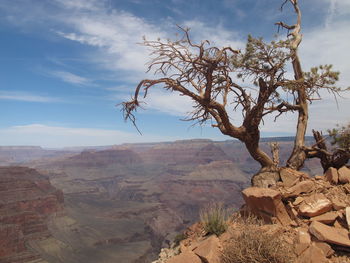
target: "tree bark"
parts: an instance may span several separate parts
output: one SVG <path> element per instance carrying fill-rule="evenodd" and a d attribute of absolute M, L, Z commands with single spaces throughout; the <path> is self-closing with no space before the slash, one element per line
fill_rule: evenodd
<path fill-rule="evenodd" d="M 298 170 L 302 167 L 306 159 L 306 155 L 304 150 L 303 148 L 305 145 L 305 136 L 307 127 L 308 117 L 308 104 L 307 104 L 305 91 L 302 87 L 298 92 L 299 102 L 300 108 L 298 112 L 298 116 L 297 129 L 294 143 L 294 147 L 292 152 L 287 162 L 287 167 L 289 167 L 293 169 Z"/>
<path fill-rule="evenodd" d="M 313 130 L 313 134 L 315 141 L 316 142 L 314 146 L 310 147 L 305 147 L 306 151 L 305 151 L 307 158 L 319 158 L 324 171 L 325 172 L 331 167 L 338 169 L 347 164 L 350 158 L 350 153 L 347 151 L 343 149 L 339 149 L 339 148 L 332 152 L 328 152 L 327 146 L 325 142 L 325 139 L 320 132 L 316 131 Z"/>
<path fill-rule="evenodd" d="M 279 165 L 280 160 L 279 157 L 279 144 L 276 142 L 272 142 L 268 145 L 270 145 L 272 157 L 273 161 L 275 166 L 278 167 Z"/>
<path fill-rule="evenodd" d="M 308 119 L 308 108 L 306 88 L 303 83 L 304 77 L 299 57 L 297 51 L 298 51 L 298 47 L 302 40 L 301 27 L 301 13 L 298 4 L 298 0 L 290 0 L 294 7 L 295 11 L 297 15 L 297 23 L 293 26 L 292 39 L 290 46 L 292 60 L 292 64 L 294 73 L 294 79 L 300 82 L 297 92 L 297 98 L 296 102 L 299 106 L 298 114 L 297 129 L 294 143 L 294 147 L 292 152 L 287 162 L 287 166 L 293 169 L 298 170 L 302 167 L 305 161 L 306 157 L 305 152 L 303 148 L 305 145 L 305 136 L 307 127 Z"/>
<path fill-rule="evenodd" d="M 260 133 L 258 129 L 254 130 L 256 131 L 252 131 L 248 132 L 246 136 L 244 137 L 242 141 L 243 141 L 248 151 L 254 160 L 256 160 L 261 166 L 261 170 L 259 171 L 266 171 L 275 170 L 276 167 L 271 157 L 263 151 L 261 149 L 259 145 L 260 137 Z"/>

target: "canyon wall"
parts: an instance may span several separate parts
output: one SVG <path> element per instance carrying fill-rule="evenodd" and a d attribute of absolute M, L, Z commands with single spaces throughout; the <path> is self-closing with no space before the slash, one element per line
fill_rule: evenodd
<path fill-rule="evenodd" d="M 54 216 L 62 210 L 63 206 L 63 195 L 62 191 L 58 190 L 51 185 L 48 178 L 38 173 L 36 170 L 23 167 L 0 167 L 0 261 L 4 263 L 27 262 L 41 259 L 40 255 L 29 248 L 29 242 L 33 240 L 44 239 L 50 236 L 48 229 L 48 223 L 49 217 Z"/>

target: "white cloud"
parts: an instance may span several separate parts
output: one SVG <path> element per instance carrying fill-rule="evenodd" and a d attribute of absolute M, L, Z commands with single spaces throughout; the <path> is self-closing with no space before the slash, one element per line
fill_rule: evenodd
<path fill-rule="evenodd" d="M 55 126 L 51 126 L 40 124 L 29 124 L 31 125 L 16 126 L 0 129 L 0 145 L 36 145 L 46 147 L 57 147 L 80 146 L 95 146 L 119 144 L 129 142 L 129 143 L 163 141 L 169 141 L 179 139 L 176 137 L 151 135 L 147 136 L 142 136 L 136 133 L 130 133 L 117 130 L 98 129 L 86 128 L 76 128 Z"/>
<path fill-rule="evenodd" d="M 69 10 L 70 9 L 75 9 L 95 11 L 99 10 L 103 5 L 103 1 L 89 0 L 53 0 L 56 2 L 61 5 L 65 8 Z"/>
<path fill-rule="evenodd" d="M 346 16 L 350 14 L 350 1 L 346 0 L 323 0 L 325 3 L 329 5 L 328 11 L 328 15 L 326 18 L 325 22 L 325 26 L 329 28 L 334 21 L 341 20 L 345 17 L 342 16 Z"/>
<path fill-rule="evenodd" d="M 316 66 L 320 64 L 333 64 L 335 69 L 341 72 L 340 80 L 341 80 L 340 84 L 345 87 L 350 85 L 350 75 L 347 73 L 350 72 L 350 53 L 348 52 L 350 40 L 349 28 L 350 26 L 350 21 L 345 22 L 338 22 L 329 27 L 321 27 L 309 32 L 304 33 L 304 38 L 300 48 L 303 65 L 306 70 L 313 66 Z"/>
<path fill-rule="evenodd" d="M 90 59 L 98 66 L 102 66 L 110 72 L 115 72 L 121 81 L 135 83 L 145 76 L 144 72 L 146 68 L 145 64 L 149 59 L 147 49 L 135 43 L 141 42 L 144 34 L 149 39 L 173 37 L 174 28 L 165 21 L 161 21 L 157 24 L 153 24 L 144 19 L 124 11 L 108 9 L 108 1 L 86 0 L 54 0 L 64 9 L 57 14 L 38 12 L 45 9 L 36 6 L 37 11 L 32 19 L 33 21 L 54 20 L 59 27 L 58 35 L 75 42 L 95 48 L 91 53 Z M 308 70 L 312 66 L 323 64 L 334 64 L 335 69 L 341 70 L 341 79 L 339 84 L 344 87 L 350 86 L 350 54 L 349 50 L 350 36 L 349 32 L 350 22 L 346 16 L 350 14 L 350 0 L 323 0 L 323 2 L 330 5 L 328 17 L 324 18 L 324 24 L 310 30 L 303 30 L 304 37 L 300 47 L 300 53 L 304 70 Z M 332 101 L 330 96 L 326 95 L 324 101 L 317 102 L 310 107 L 310 128 L 325 129 L 334 123 L 342 123 L 349 120 L 348 113 L 350 109 L 350 100 L 340 100 L 340 112 Z M 234 48 L 243 48 L 243 43 L 238 34 L 219 25 L 210 25 L 210 21 L 187 20 L 182 24 L 191 28 L 191 34 L 195 40 L 209 39 L 214 45 L 230 45 Z M 191 109 L 191 103 L 176 94 L 166 93 L 156 89 L 152 91 L 145 107 L 178 116 L 182 116 Z M 276 123 L 268 121 L 263 127 L 263 131 L 274 131 L 287 132 L 293 130 L 296 122 L 295 117 L 289 116 Z M 89 83 L 88 79 L 63 71 L 55 76 L 71 83 L 82 85 Z M 134 84 L 123 83 L 120 87 L 123 93 L 129 88 L 133 90 Z M 31 12 L 24 12 L 26 24 Z M 110 88 L 111 93 L 115 91 Z M 40 19 L 36 18 L 41 15 Z"/>
<path fill-rule="evenodd" d="M 49 74 L 63 81 L 71 84 L 80 85 L 87 85 L 91 84 L 91 80 L 66 71 L 50 71 Z"/>
<path fill-rule="evenodd" d="M 339 16 L 345 14 L 350 15 L 350 1 L 346 0 L 323 0 L 330 5 L 328 16 L 325 19 L 325 24 L 311 30 L 304 32 L 304 36 L 300 48 L 300 54 L 302 61 L 304 70 L 307 71 L 313 66 L 324 64 L 332 64 L 334 69 L 340 72 L 340 79 L 337 85 L 343 88 L 350 87 L 350 55 L 349 51 L 350 36 L 349 32 L 350 22 L 348 18 Z M 323 101 L 316 101 L 310 105 L 310 110 L 309 133 L 311 129 L 326 130 L 333 127 L 337 124 L 342 124 L 350 121 L 349 113 L 350 111 L 350 96 L 349 92 L 342 94 L 343 98 L 339 98 L 337 104 L 332 94 L 326 92 L 322 92 Z"/>
<path fill-rule="evenodd" d="M 51 97 L 45 96 L 36 95 L 24 92 L 3 91 L 2 91 L 0 91 L 0 100 L 11 100 L 18 101 L 33 102 L 46 103 L 57 102 L 61 102 L 62 100 L 58 98 Z"/>
<path fill-rule="evenodd" d="M 202 21 L 194 20 L 189 20 L 184 22 L 184 26 L 190 28 L 190 34 L 194 39 L 195 41 L 200 42 L 204 40 L 209 40 L 211 45 L 219 47 L 230 46 L 234 49 L 241 49 L 245 46 L 245 42 L 240 38 L 239 34 L 231 29 L 225 29 L 221 24 L 215 25 L 206 23 Z"/>
<path fill-rule="evenodd" d="M 145 65 L 148 60 L 148 53 L 145 48 L 137 44 L 141 42 L 144 35 L 152 39 L 159 37 L 165 37 L 166 35 L 160 28 L 147 22 L 144 20 L 129 13 L 115 10 L 110 12 L 106 9 L 102 9 L 96 12 L 87 14 L 82 12 L 78 15 L 65 18 L 62 22 L 66 24 L 71 32 L 59 32 L 59 35 L 73 41 L 98 48 L 98 55 L 94 54 L 91 59 L 108 69 L 112 71 L 116 71 L 120 70 L 132 72 L 129 74 L 142 73 L 147 69 Z"/>
<path fill-rule="evenodd" d="M 192 111 L 192 101 L 188 97 L 184 96 L 180 96 L 180 94 L 175 92 L 171 93 L 159 90 L 149 91 L 149 96 L 145 100 L 146 103 L 145 108 L 153 109 L 170 115 L 179 116 L 185 116 Z"/>
<path fill-rule="evenodd" d="M 192 111 L 192 102 L 187 96 L 182 96 L 178 93 L 173 92 L 173 93 L 162 90 L 155 87 L 151 90 L 150 89 L 146 98 L 140 96 L 138 101 L 142 102 L 141 105 L 142 109 L 146 112 L 152 111 L 156 111 L 167 114 L 175 116 L 184 117 L 188 115 L 186 114 Z M 116 101 L 127 101 L 131 99 L 130 94 L 118 94 L 118 93 L 113 96 L 108 97 L 105 99 Z"/>
<path fill-rule="evenodd" d="M 169 25 L 165 23 L 163 26 L 150 24 L 145 20 L 126 12 L 117 11 L 107 12 L 107 8 L 101 7 L 93 13 L 79 15 L 67 20 L 66 24 L 70 26 L 72 32 L 60 34 L 68 39 L 99 48 L 101 55 L 97 61 L 112 70 L 121 71 L 126 75 L 125 79 L 132 82 L 140 80 L 145 68 L 145 63 L 149 60 L 147 51 L 141 46 L 134 44 L 140 41 L 144 34 L 150 39 L 173 37 Z M 342 72 L 339 84 L 343 87 L 350 86 L 350 63 L 350 53 L 348 52 L 350 40 L 348 32 L 350 25 L 349 19 L 344 19 L 344 15 L 350 14 L 350 0 L 324 0 L 331 8 L 322 26 L 309 30 L 304 30 L 304 38 L 300 48 L 300 52 L 304 70 L 308 70 L 310 67 L 321 64 L 334 64 L 334 68 Z M 340 99 L 339 112 L 330 95 L 325 94 L 325 100 L 321 102 L 315 102 L 310 108 L 310 129 L 326 129 L 335 123 L 342 123 L 349 120 L 347 113 L 350 109 L 350 101 Z M 182 25 L 191 28 L 190 34 L 196 42 L 207 38 L 212 44 L 220 46 L 230 45 L 234 48 L 243 48 L 244 44 L 237 33 L 220 25 L 211 25 L 205 22 L 197 20 L 184 21 Z M 190 101 L 176 94 L 171 94 L 155 89 L 150 92 L 146 107 L 172 115 L 183 116 L 192 109 Z M 295 130 L 296 115 L 289 115 L 274 123 L 271 119 L 262 127 L 263 131 L 289 132 Z"/>

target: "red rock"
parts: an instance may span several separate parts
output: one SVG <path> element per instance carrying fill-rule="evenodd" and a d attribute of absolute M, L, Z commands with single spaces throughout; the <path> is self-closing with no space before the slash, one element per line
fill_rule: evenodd
<path fill-rule="evenodd" d="M 346 221 L 348 226 L 349 231 L 350 229 L 350 207 L 346 207 L 345 212 Z"/>
<path fill-rule="evenodd" d="M 275 171 L 268 171 L 264 172 L 259 172 L 258 174 L 254 175 L 251 181 L 252 182 L 252 186 L 262 188 L 269 188 L 275 186 L 280 179 L 280 175 L 279 172 Z"/>
<path fill-rule="evenodd" d="M 186 250 L 186 251 L 168 260 L 167 263 L 202 263 L 202 260 L 193 252 L 189 250 Z"/>
<path fill-rule="evenodd" d="M 297 255 L 301 255 L 311 244 L 311 238 L 308 232 L 308 229 L 304 228 L 302 228 L 298 230 L 297 239 L 297 243 L 295 247 L 295 251 Z"/>
<path fill-rule="evenodd" d="M 299 172 L 293 169 L 289 168 L 282 168 L 280 171 L 280 176 L 283 183 L 285 187 L 290 187 L 294 185 L 299 181 L 300 181 L 301 176 L 301 172 Z"/>
<path fill-rule="evenodd" d="M 349 183 L 350 183 L 350 169 L 345 166 L 341 167 L 338 171 L 339 177 L 339 182 L 344 184 Z"/>
<path fill-rule="evenodd" d="M 313 182 L 309 180 L 305 181 L 300 182 L 293 186 L 288 189 L 286 194 L 283 195 L 286 197 L 293 197 L 297 196 L 302 193 L 308 193 L 314 190 L 315 186 Z"/>
<path fill-rule="evenodd" d="M 331 183 L 336 184 L 338 183 L 339 177 L 337 169 L 333 167 L 331 167 L 325 172 L 324 177 L 325 175 L 325 180 Z"/>
<path fill-rule="evenodd" d="M 309 227 L 309 229 L 310 233 L 315 236 L 318 240 L 333 244 L 342 246 L 346 247 L 350 247 L 350 243 L 349 234 L 348 230 L 328 226 L 319 222 L 315 221 L 314 222 L 313 221 Z"/>
<path fill-rule="evenodd" d="M 301 243 L 297 243 L 295 246 L 294 253 L 295 251 L 295 254 L 299 256 L 309 248 L 310 244 Z"/>
<path fill-rule="evenodd" d="M 293 205 L 295 206 L 300 205 L 304 200 L 304 198 L 299 196 L 294 200 Z"/>
<path fill-rule="evenodd" d="M 334 211 L 333 211 L 331 212 L 330 212 L 314 217 L 309 220 L 313 221 L 317 221 L 326 224 L 333 224 L 338 216 L 338 213 Z"/>
<path fill-rule="evenodd" d="M 343 229 L 344 228 L 340 222 L 338 221 L 340 220 L 336 220 L 333 225 L 336 229 L 337 228 Z"/>
<path fill-rule="evenodd" d="M 283 225 L 288 225 L 292 222 L 281 199 L 281 195 L 278 191 L 266 188 L 251 187 L 241 191 L 246 204 L 249 211 L 258 217 L 263 219 L 267 222 L 272 222 L 274 217 Z"/>
<path fill-rule="evenodd" d="M 341 200 L 340 201 L 337 197 L 332 199 L 331 200 L 333 205 L 333 209 L 338 211 L 339 210 L 344 209 L 346 206 L 345 202 Z"/>
<path fill-rule="evenodd" d="M 311 238 L 308 232 L 308 229 L 304 228 L 300 228 L 298 232 L 298 242 L 301 243 L 307 244 L 311 244 Z"/>
<path fill-rule="evenodd" d="M 350 194 L 350 184 L 347 184 L 343 186 L 343 188 L 347 194 Z"/>
<path fill-rule="evenodd" d="M 36 239 L 46 238 L 49 234 L 47 224 L 47 220 L 50 215 L 62 210 L 63 206 L 63 194 L 51 185 L 47 177 L 40 174 L 36 170 L 24 167 L 0 167 L 0 258 L 6 257 L 6 262 L 28 262 L 29 259 L 38 259 L 39 256 L 25 247 L 25 241 Z"/>
<path fill-rule="evenodd" d="M 299 208 L 299 214 L 303 216 L 314 217 L 325 213 L 330 211 L 332 208 L 332 203 L 322 194 L 314 194 L 310 196 L 305 198 L 304 203 L 301 204 Z"/>
<path fill-rule="evenodd" d="M 295 209 L 290 202 L 289 203 L 285 205 L 285 207 L 290 217 L 293 221 L 297 219 L 298 213 Z"/>
<path fill-rule="evenodd" d="M 214 235 L 213 235 L 201 242 L 198 246 L 193 252 L 198 256 L 204 261 L 210 263 L 220 263 L 220 255 L 221 247 L 219 239 Z"/>
<path fill-rule="evenodd" d="M 1 225 L 0 228 L 0 259 L 3 258 L 19 253 L 26 250 L 24 240 L 23 234 L 20 228 L 20 226 L 13 224 L 11 224 L 6 225 Z"/>
<path fill-rule="evenodd" d="M 328 258 L 333 255 L 335 251 L 332 249 L 330 245 L 324 242 L 318 241 L 314 242 L 315 245 L 323 251 L 324 255 Z"/>
<path fill-rule="evenodd" d="M 308 247 L 304 253 L 299 257 L 297 262 L 300 263 L 328 263 L 328 261 L 325 255 L 324 254 L 322 249 L 321 249 L 313 243 L 312 245 Z"/>

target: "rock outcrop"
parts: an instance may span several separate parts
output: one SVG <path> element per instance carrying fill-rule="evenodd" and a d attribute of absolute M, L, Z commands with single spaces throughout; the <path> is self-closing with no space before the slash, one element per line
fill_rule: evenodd
<path fill-rule="evenodd" d="M 283 203 L 282 204 L 281 194 L 280 192 L 272 189 L 264 188 L 251 187 L 246 189 L 242 192 L 246 205 L 247 210 L 243 213 L 252 213 L 270 223 L 274 223 L 276 220 L 283 225 L 288 225 L 291 220 Z"/>
<path fill-rule="evenodd" d="M 50 216 L 63 210 L 63 193 L 52 186 L 47 177 L 39 174 L 36 170 L 24 167 L 0 167 L 0 258 L 2 263 L 23 262 L 29 262 L 41 258 L 38 254 L 28 249 L 27 242 L 33 240 L 47 238 L 50 234 L 48 230 L 47 221 Z"/>
<path fill-rule="evenodd" d="M 268 223 L 271 222 L 282 223 L 278 214 L 268 213 L 265 211 L 258 211 L 257 207 L 264 210 L 266 201 L 270 196 L 269 192 L 274 191 L 280 194 L 283 206 L 288 212 L 288 217 L 290 220 L 289 226 L 284 225 L 286 229 L 290 228 L 298 233 L 300 238 L 295 247 L 295 252 L 298 257 L 297 262 L 331 262 L 327 259 L 335 252 L 340 251 L 350 251 L 348 248 L 350 244 L 348 216 L 346 214 L 346 210 L 350 211 L 350 205 L 349 186 L 346 179 L 350 171 L 348 167 L 344 166 L 339 169 L 329 168 L 323 176 L 317 176 L 311 179 L 305 174 L 286 168 L 281 169 L 281 182 L 277 182 L 271 189 L 266 189 L 264 194 L 260 194 L 265 191 L 258 188 L 249 188 L 243 191 L 246 203 L 241 213 L 245 214 L 247 210 Z M 245 196 L 248 191 L 251 195 L 260 196 L 260 198 L 255 200 L 253 205 Z M 336 258 L 333 262 L 338 262 Z M 349 262 L 347 261 L 338 261 L 341 262 Z"/>
<path fill-rule="evenodd" d="M 350 222 L 350 185 L 344 178 L 350 173 L 350 169 L 344 166 L 338 170 L 333 168 L 328 170 L 324 175 L 311 178 L 305 174 L 288 169 L 281 172 L 281 181 L 269 188 L 250 187 L 241 192 L 246 203 L 239 212 L 244 218 L 252 215 L 261 219 L 264 224 L 258 224 L 255 229 L 263 229 L 262 232 L 272 232 L 277 233 L 291 250 L 295 263 L 343 263 L 350 262 L 350 236 L 349 232 Z M 220 262 L 223 249 L 227 241 L 238 236 L 241 230 L 233 220 L 229 225 L 229 230 L 219 237 L 213 236 L 206 236 L 197 224 L 185 232 L 187 239 L 180 242 L 180 246 L 176 248 L 179 252 L 173 254 L 171 258 L 160 258 L 157 262 L 166 262 L 179 263 L 186 259 L 185 255 L 190 255 L 195 263 L 199 259 L 203 262 L 213 263 Z"/>

